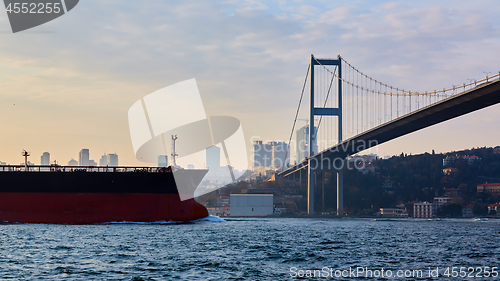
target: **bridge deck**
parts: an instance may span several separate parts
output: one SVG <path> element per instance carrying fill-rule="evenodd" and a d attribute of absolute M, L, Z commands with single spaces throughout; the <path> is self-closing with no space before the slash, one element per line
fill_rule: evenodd
<path fill-rule="evenodd" d="M 495 104 L 500 103 L 500 80 L 496 80 L 488 83 L 481 84 L 474 88 L 431 105 L 420 109 L 381 125 L 358 135 L 319 153 L 311 157 L 318 163 L 325 163 L 335 161 L 335 159 L 344 159 L 348 156 L 404 135 L 439 123 L 454 118 Z M 285 177 L 308 166 L 308 160 L 304 161 L 279 173 L 278 176 Z M 317 168 L 320 169 L 322 165 Z"/>

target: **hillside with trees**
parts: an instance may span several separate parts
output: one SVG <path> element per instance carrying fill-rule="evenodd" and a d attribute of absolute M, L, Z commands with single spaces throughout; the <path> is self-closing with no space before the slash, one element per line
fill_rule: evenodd
<path fill-rule="evenodd" d="M 459 216 L 462 207 L 472 205 L 475 215 L 487 215 L 487 205 L 500 202 L 499 194 L 477 193 L 477 184 L 500 182 L 500 147 L 490 148 L 485 147 L 439 154 L 433 152 L 416 155 L 401 154 L 387 159 L 376 159 L 366 164 L 369 169 L 356 170 L 344 168 L 344 209 L 348 214 L 361 216 L 372 215 L 381 208 L 403 207 L 406 203 L 414 201 L 425 201 L 432 202 L 434 197 L 445 196 L 445 190 L 455 189 L 458 194 L 457 201 L 439 210 L 438 215 L 445 216 Z M 228 196 L 233 193 L 273 193 L 276 201 L 289 202 L 293 199 L 296 208 L 295 212 L 305 212 L 307 208 L 307 176 L 304 169 L 301 177 L 296 173 L 295 178 L 273 181 L 261 175 L 252 180 L 229 185 L 215 193 L 210 193 L 199 199 L 206 206 L 214 206 L 218 196 Z M 316 174 L 315 208 L 317 212 L 336 212 L 336 172 L 325 172 Z M 449 160 L 447 164 L 443 164 L 445 159 Z M 449 172 L 445 172 L 444 168 L 448 168 Z"/>

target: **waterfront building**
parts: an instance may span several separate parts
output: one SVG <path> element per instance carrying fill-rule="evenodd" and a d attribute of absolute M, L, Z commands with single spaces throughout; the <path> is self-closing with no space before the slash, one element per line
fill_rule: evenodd
<path fill-rule="evenodd" d="M 500 216 L 500 203 L 494 203 L 496 204 L 492 204 L 488 206 L 488 213 L 492 213 L 490 212 L 494 211 L 496 212 L 496 216 Z"/>
<path fill-rule="evenodd" d="M 407 218 L 408 216 L 408 214 L 406 210 L 405 209 L 395 208 L 380 208 L 380 215 L 384 217 L 401 218 Z"/>
<path fill-rule="evenodd" d="M 432 204 L 432 213 L 435 215 L 441 206 L 446 205 L 452 203 L 453 200 L 457 198 L 451 197 L 434 197 L 434 200 Z"/>
<path fill-rule="evenodd" d="M 438 207 L 438 208 L 442 206 L 443 205 L 451 203 L 451 202 L 453 198 L 449 197 L 434 197 L 434 203 L 436 203 Z"/>
<path fill-rule="evenodd" d="M 465 217 L 474 217 L 473 210 L 473 206 L 471 205 L 469 205 L 462 208 L 462 216 Z"/>
<path fill-rule="evenodd" d="M 266 216 L 273 215 L 274 210 L 273 199 L 273 194 L 230 194 L 230 215 L 240 217 L 247 217 Z"/>
<path fill-rule="evenodd" d="M 229 205 L 230 203 L 230 197 L 226 196 L 219 196 L 216 200 L 215 204 L 217 207 L 226 206 L 224 205 Z"/>
<path fill-rule="evenodd" d="M 428 202 L 419 202 L 413 204 L 413 214 L 415 218 L 429 218 L 433 217 L 435 213 L 434 210 L 433 204 Z"/>
<path fill-rule="evenodd" d="M 224 217 L 230 215 L 230 205 L 224 205 L 226 206 L 206 208 L 208 209 L 209 215 L 214 216 Z"/>

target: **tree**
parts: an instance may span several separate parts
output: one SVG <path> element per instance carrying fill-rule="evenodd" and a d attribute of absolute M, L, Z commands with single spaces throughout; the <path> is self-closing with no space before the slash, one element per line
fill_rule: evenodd
<path fill-rule="evenodd" d="M 483 216 L 487 214 L 488 210 L 486 206 L 481 204 L 475 204 L 473 207 L 473 213 L 474 215 Z"/>
<path fill-rule="evenodd" d="M 462 206 L 458 204 L 452 203 L 454 204 L 443 205 L 438 211 L 438 216 L 453 217 L 461 217 L 462 215 Z"/>

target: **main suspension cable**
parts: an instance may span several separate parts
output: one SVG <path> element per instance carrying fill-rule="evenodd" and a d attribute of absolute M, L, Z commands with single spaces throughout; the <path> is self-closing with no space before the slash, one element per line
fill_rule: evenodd
<path fill-rule="evenodd" d="M 285 155 L 284 161 L 286 162 L 287 156 L 288 158 L 288 153 L 290 150 L 290 145 L 294 130 L 299 112 L 301 104 L 303 97 L 304 92 L 307 81 L 307 80 L 311 66 L 310 64 L 309 64 L 305 78 L 302 91 L 299 102 L 295 117 L 291 132 L 291 133 L 288 144 L 288 149 Z"/>

